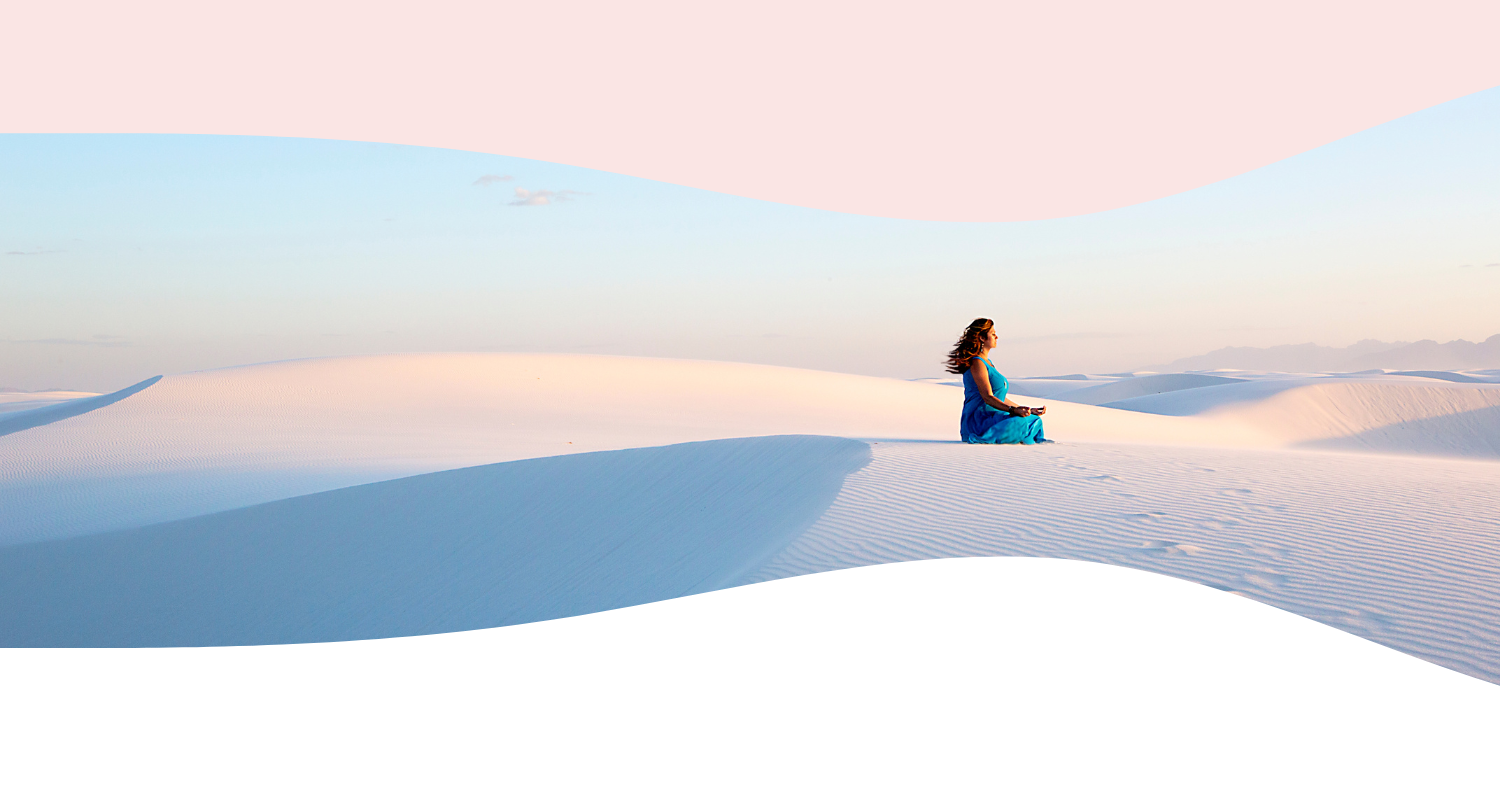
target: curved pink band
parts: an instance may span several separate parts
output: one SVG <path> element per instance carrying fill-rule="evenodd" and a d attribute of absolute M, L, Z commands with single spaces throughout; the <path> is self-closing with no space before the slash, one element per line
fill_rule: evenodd
<path fill-rule="evenodd" d="M 1493 32 L 1500 29 L 1500 4 L 1442 1 L 1421 4 L 1271 0 L 1234 6 L 1203 2 L 945 3 L 775 1 L 730 5 L 703 2 L 427 3 L 267 1 L 217 3 L 138 2 L 13 3 L 0 53 L 0 132 L 163 132 L 241 134 L 380 141 L 481 151 L 589 167 L 766 200 L 869 215 L 942 220 L 1016 220 L 1083 214 L 1157 198 L 1229 177 L 1417 110 L 1500 84 Z"/>

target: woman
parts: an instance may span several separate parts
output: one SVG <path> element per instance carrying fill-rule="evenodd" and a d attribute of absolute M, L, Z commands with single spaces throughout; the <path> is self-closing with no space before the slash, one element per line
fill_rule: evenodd
<path fill-rule="evenodd" d="M 1042 414 L 1046 411 L 1045 407 L 1031 408 L 1007 402 L 1008 380 L 989 363 L 988 354 L 999 341 L 991 320 L 980 318 L 971 323 L 948 356 L 947 370 L 952 374 L 964 374 L 965 399 L 961 417 L 960 436 L 965 443 L 1011 443 L 1034 444 L 1048 442 L 1043 436 Z"/>

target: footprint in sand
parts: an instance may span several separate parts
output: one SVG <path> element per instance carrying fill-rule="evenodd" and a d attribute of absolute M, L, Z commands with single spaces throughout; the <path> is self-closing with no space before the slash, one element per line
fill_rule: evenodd
<path fill-rule="evenodd" d="M 1140 521 L 1154 521 L 1169 516 L 1164 512 L 1156 512 L 1144 512 L 1128 513 L 1120 515 L 1121 518 L 1126 519 Z"/>
<path fill-rule="evenodd" d="M 1222 495 L 1240 497 L 1252 495 L 1254 494 L 1253 490 L 1240 488 L 1219 488 L 1217 493 Z"/>
<path fill-rule="evenodd" d="M 1392 624 L 1390 617 L 1373 611 L 1356 609 L 1346 609 L 1331 615 L 1333 622 L 1346 629 L 1352 629 L 1369 633 L 1379 633 L 1390 629 Z"/>
<path fill-rule="evenodd" d="M 1204 547 L 1164 540 L 1146 540 L 1139 547 L 1132 548 L 1127 552 L 1157 556 L 1187 555 L 1191 556 L 1200 554 L 1206 551 Z"/>
<path fill-rule="evenodd" d="M 1246 552 L 1258 557 L 1268 559 L 1283 559 L 1291 554 L 1291 550 L 1287 548 L 1264 544 L 1254 544 L 1247 548 Z"/>
<path fill-rule="evenodd" d="M 1111 475 L 1104 474 L 1106 475 L 1098 475 L 1085 477 L 1085 480 L 1096 481 L 1121 482 L 1121 480 Z"/>
<path fill-rule="evenodd" d="M 1236 527 L 1243 525 L 1242 521 L 1237 519 L 1225 517 L 1215 517 L 1198 521 L 1198 526 L 1205 529 L 1214 530 L 1223 530 Z"/>
<path fill-rule="evenodd" d="M 1268 571 L 1260 571 L 1242 575 L 1243 582 L 1260 589 L 1267 590 L 1274 590 L 1286 584 L 1289 579 L 1287 575 Z"/>

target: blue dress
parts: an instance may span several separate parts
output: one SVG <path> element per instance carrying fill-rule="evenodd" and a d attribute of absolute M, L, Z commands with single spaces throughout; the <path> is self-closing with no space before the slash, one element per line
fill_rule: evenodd
<path fill-rule="evenodd" d="M 1035 415 L 1024 417 L 1015 416 L 987 405 L 982 398 L 971 372 L 963 372 L 965 395 L 960 427 L 960 440 L 969 443 L 982 443 L 1005 444 L 1011 443 L 1034 444 L 1044 440 L 1042 418 Z M 981 358 L 987 369 L 992 390 L 995 396 L 1003 401 L 1007 396 L 1008 382 L 987 359 Z"/>

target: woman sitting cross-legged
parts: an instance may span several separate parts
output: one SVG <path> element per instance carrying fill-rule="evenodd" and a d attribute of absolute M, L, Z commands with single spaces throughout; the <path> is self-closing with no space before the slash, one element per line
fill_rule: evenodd
<path fill-rule="evenodd" d="M 967 443 L 1010 443 L 1033 444 L 1049 442 L 1044 437 L 1041 416 L 1046 411 L 1045 407 L 1031 408 L 1007 402 L 1008 380 L 989 362 L 988 354 L 999 341 L 992 320 L 982 318 L 973 320 L 947 358 L 947 370 L 954 374 L 962 373 L 965 396 L 960 425 L 960 438 Z"/>

